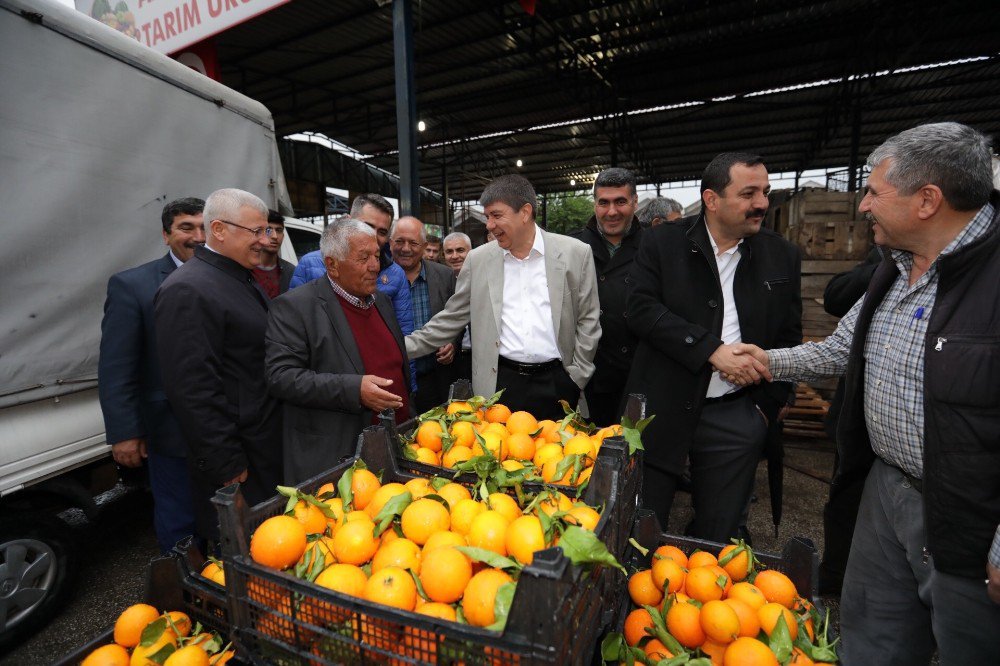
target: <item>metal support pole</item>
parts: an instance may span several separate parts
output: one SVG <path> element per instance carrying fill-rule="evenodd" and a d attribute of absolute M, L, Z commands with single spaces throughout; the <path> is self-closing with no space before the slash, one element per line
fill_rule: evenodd
<path fill-rule="evenodd" d="M 544 229 L 547 229 L 547 195 L 543 193 L 541 199 L 541 221 L 539 226 Z"/>
<path fill-rule="evenodd" d="M 442 179 L 442 220 L 443 234 L 446 235 L 452 231 L 452 220 L 449 199 L 448 173 L 447 164 L 447 146 L 442 146 L 442 161 L 441 173 Z"/>
<path fill-rule="evenodd" d="M 848 192 L 856 192 L 861 179 L 859 160 L 861 119 L 860 109 L 859 106 L 855 105 L 853 111 L 852 125 L 851 148 L 848 177 Z"/>
<path fill-rule="evenodd" d="M 417 121 L 413 47 L 412 15 L 411 0 L 393 0 L 393 22 L 397 132 L 399 149 L 400 203 L 400 215 L 420 215 L 418 160 L 416 145 L 416 127 Z"/>

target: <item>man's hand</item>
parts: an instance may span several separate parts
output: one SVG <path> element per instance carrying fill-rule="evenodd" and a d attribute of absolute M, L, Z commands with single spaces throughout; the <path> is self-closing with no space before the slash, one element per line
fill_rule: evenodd
<path fill-rule="evenodd" d="M 1000 604 L 1000 568 L 996 567 L 989 563 L 987 563 L 987 572 L 988 576 L 987 591 L 989 598 L 996 604 Z"/>
<path fill-rule="evenodd" d="M 116 463 L 124 467 L 135 468 L 141 466 L 142 462 L 147 456 L 146 443 L 143 438 L 133 438 L 112 444 L 112 454 Z"/>
<path fill-rule="evenodd" d="M 222 486 L 227 486 L 232 485 L 236 483 L 242 483 L 246 481 L 248 477 L 248 470 L 244 470 L 237 476 L 230 480 L 223 483 Z"/>
<path fill-rule="evenodd" d="M 767 369 L 766 362 L 762 364 L 757 357 L 747 351 L 737 355 L 736 351 L 739 345 L 729 345 L 723 344 L 708 359 L 710 363 L 720 374 L 722 379 L 738 386 L 744 386 L 757 383 L 762 379 L 770 381 L 771 376 Z"/>
<path fill-rule="evenodd" d="M 437 349 L 436 361 L 442 365 L 449 365 L 454 359 L 455 347 L 453 343 L 449 343 Z"/>
<path fill-rule="evenodd" d="M 360 400 L 362 404 L 377 413 L 385 409 L 400 409 L 403 404 L 402 399 L 397 395 L 383 389 L 393 384 L 392 380 L 372 375 L 363 375 L 360 392 Z"/>

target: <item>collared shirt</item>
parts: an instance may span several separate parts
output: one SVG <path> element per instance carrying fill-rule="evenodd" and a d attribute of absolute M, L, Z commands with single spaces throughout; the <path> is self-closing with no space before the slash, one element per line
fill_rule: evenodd
<path fill-rule="evenodd" d="M 613 258 L 614 254 L 622 247 L 623 241 L 631 229 L 632 222 L 629 223 L 623 232 L 618 244 L 614 244 L 607 238 L 602 229 L 599 222 L 597 222 L 595 217 L 595 226 L 609 254 L 609 258 Z"/>
<path fill-rule="evenodd" d="M 173 252 L 172 249 L 167 251 L 168 252 L 176 267 L 180 267 L 184 262 L 179 259 Z"/>
<path fill-rule="evenodd" d="M 939 256 L 913 285 L 909 285 L 912 253 L 893 249 L 890 254 L 900 272 L 886 296 L 875 311 L 865 343 L 864 407 L 868 430 L 874 452 L 887 463 L 900 468 L 915 478 L 923 478 L 925 336 L 939 281 Z M 862 297 L 841 320 L 833 334 L 820 343 L 807 343 L 794 348 L 769 350 L 769 367 L 775 379 L 806 381 L 845 374 L 852 338 L 862 304 Z M 994 213 L 992 204 L 987 204 L 942 251 L 940 256 L 946 255 L 982 237 L 988 229 Z"/>
<path fill-rule="evenodd" d="M 414 330 L 419 329 L 431 319 L 431 310 L 429 296 L 429 288 L 426 277 L 425 263 L 422 259 L 419 275 L 409 283 Z M 415 360 L 416 371 L 418 375 L 423 375 L 435 369 L 437 363 L 435 354 L 429 354 Z"/>
<path fill-rule="evenodd" d="M 545 265 L 545 248 L 541 230 L 536 226 L 532 247 L 526 259 L 517 259 L 509 250 L 504 250 L 503 297 L 499 338 L 499 354 L 505 358 L 524 363 L 538 363 L 561 358 L 555 336 Z"/>
<path fill-rule="evenodd" d="M 365 309 L 371 308 L 375 301 L 374 295 L 369 295 L 364 299 L 359 298 L 349 293 L 345 290 L 337 283 L 333 279 L 328 277 L 328 279 L 335 293 L 348 302 L 358 308 Z"/>
<path fill-rule="evenodd" d="M 733 247 L 719 255 L 719 247 L 706 224 L 706 228 L 716 262 L 722 289 L 723 305 L 723 322 L 721 336 L 722 341 L 726 344 L 732 344 L 741 342 L 741 332 L 738 314 L 734 297 L 733 287 L 736 270 L 741 258 L 741 252 L 742 240 Z M 722 379 L 719 372 L 713 371 L 706 394 L 708 398 L 719 397 L 736 390 L 736 386 Z"/>

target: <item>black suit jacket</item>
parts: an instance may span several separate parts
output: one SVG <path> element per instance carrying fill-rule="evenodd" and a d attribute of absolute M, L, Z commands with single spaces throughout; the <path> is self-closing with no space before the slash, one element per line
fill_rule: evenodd
<path fill-rule="evenodd" d="M 287 261 L 279 258 L 280 273 L 279 286 L 279 295 L 286 293 L 289 289 L 290 283 L 296 266 Z"/>
<path fill-rule="evenodd" d="M 643 434 L 647 462 L 674 473 L 682 473 L 692 436 L 700 414 L 712 371 L 708 358 L 722 343 L 723 299 L 716 263 L 703 217 L 696 216 L 644 230 L 642 244 L 632 268 L 635 285 L 628 302 L 628 321 L 639 342 L 626 390 L 647 395 L 647 412 L 657 416 Z M 740 323 L 742 340 L 765 348 L 788 347 L 801 343 L 800 250 L 770 230 L 763 229 L 743 243 L 734 282 L 734 292 Z M 790 383 L 763 383 L 751 389 L 751 396 L 772 423 L 794 389 Z"/>
<path fill-rule="evenodd" d="M 366 372 L 354 337 L 341 305 L 327 277 L 323 276 L 271 301 L 266 336 L 266 377 L 272 395 L 283 401 L 284 465 L 285 484 L 295 485 L 336 464 L 356 451 L 358 437 L 363 429 L 373 423 L 373 412 L 360 403 L 361 381 Z M 396 319 L 393 306 L 388 297 L 376 291 L 375 306 L 396 341 L 402 355 L 405 386 L 387 388 L 392 392 L 409 391 L 410 375 L 402 334 Z"/>
<path fill-rule="evenodd" d="M 214 532 L 215 514 L 207 500 L 217 487 L 247 470 L 249 475 L 244 487 L 248 501 L 256 502 L 275 494 L 275 485 L 281 481 L 281 420 L 277 402 L 268 393 L 264 375 L 264 339 L 268 301 L 247 268 L 206 248 L 198 247 L 195 256 L 166 279 L 155 297 L 156 336 L 165 390 L 187 440 L 195 484 L 196 517 L 201 535 L 207 528 Z"/>
<path fill-rule="evenodd" d="M 183 457 L 188 453 L 180 425 L 173 413 L 163 388 L 156 343 L 153 307 L 155 292 L 176 267 L 169 253 L 161 258 L 115 274 L 109 279 L 103 319 L 98 372 L 99 396 L 105 423 L 107 441 L 112 444 L 134 438 L 145 438 L 149 450 L 161 455 Z"/>

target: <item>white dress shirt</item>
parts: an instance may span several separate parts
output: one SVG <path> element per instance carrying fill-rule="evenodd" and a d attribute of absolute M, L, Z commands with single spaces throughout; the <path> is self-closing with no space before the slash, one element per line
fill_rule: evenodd
<path fill-rule="evenodd" d="M 172 248 L 171 250 L 167 250 L 170 256 L 176 267 L 179 267 L 184 263 L 173 253 Z"/>
<path fill-rule="evenodd" d="M 508 359 L 525 363 L 539 363 L 561 358 L 556 341 L 544 259 L 545 249 L 542 234 L 536 225 L 532 248 L 525 260 L 518 259 L 508 250 L 504 251 L 504 271 L 503 298 L 499 339 L 499 354 Z"/>
<path fill-rule="evenodd" d="M 741 333 L 738 314 L 733 293 L 733 284 L 736 271 L 741 257 L 740 248 L 742 240 L 734 246 L 720 255 L 718 246 L 709 229 L 708 235 L 716 262 L 722 289 L 723 303 L 723 322 L 721 338 L 725 344 L 732 344 L 741 342 Z M 719 397 L 738 389 L 738 387 L 722 379 L 717 371 L 713 371 L 706 395 L 709 398 Z"/>

